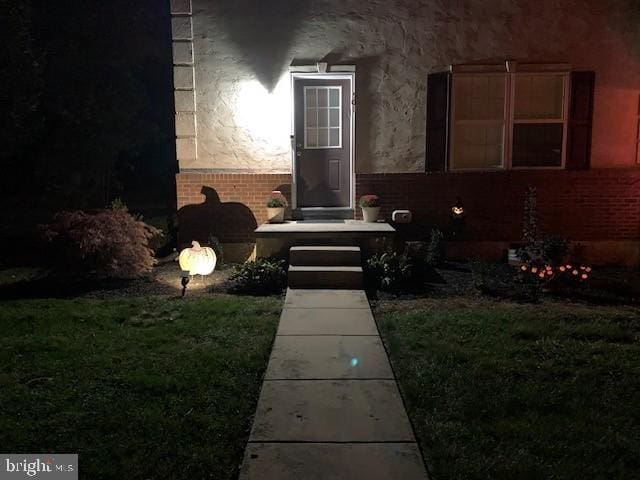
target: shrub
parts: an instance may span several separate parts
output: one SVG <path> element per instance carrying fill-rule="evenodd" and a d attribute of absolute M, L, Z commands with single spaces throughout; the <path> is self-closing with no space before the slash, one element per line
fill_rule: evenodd
<path fill-rule="evenodd" d="M 105 278 L 129 278 L 139 276 L 150 271 L 154 264 L 153 252 L 149 245 L 150 240 L 159 233 L 157 229 L 132 216 L 123 205 L 116 208 L 101 210 L 94 213 L 79 211 L 62 211 L 55 215 L 51 223 L 43 227 L 43 236 L 51 250 L 49 257 L 55 269 L 65 273 L 81 274 L 85 275 L 90 274 Z"/>
<path fill-rule="evenodd" d="M 213 250 L 216 256 L 218 266 L 224 266 L 224 254 L 221 243 L 217 237 L 213 235 L 209 235 L 208 244 Z"/>
<path fill-rule="evenodd" d="M 426 256 L 426 261 L 428 265 L 435 267 L 440 266 L 444 263 L 446 259 L 444 237 L 443 232 L 437 228 L 431 230 L 430 242 L 427 247 Z"/>
<path fill-rule="evenodd" d="M 272 191 L 267 201 L 267 208 L 286 208 L 288 204 L 285 196 L 279 191 Z"/>
<path fill-rule="evenodd" d="M 544 237 L 541 244 L 542 258 L 545 262 L 554 266 L 561 264 L 567 257 L 569 250 L 570 243 L 565 237 L 554 235 Z"/>
<path fill-rule="evenodd" d="M 285 262 L 281 260 L 269 259 L 259 259 L 255 261 L 250 261 L 235 267 L 229 278 L 229 291 L 235 293 L 239 293 L 255 295 L 264 295 L 277 294 L 282 292 L 286 285 L 286 277 Z"/>
<path fill-rule="evenodd" d="M 535 264 L 556 266 L 562 263 L 565 259 L 569 251 L 569 242 L 566 238 L 555 235 L 549 235 L 541 238 L 539 234 L 537 211 L 537 194 L 535 188 L 529 187 L 525 195 L 524 206 L 523 231 L 523 239 L 524 245 L 518 249 L 517 254 L 522 262 Z"/>
<path fill-rule="evenodd" d="M 386 252 L 379 255 L 377 254 L 369 258 L 366 263 L 366 270 L 368 287 L 375 291 L 380 290 L 394 292 L 399 292 L 406 289 L 411 286 L 412 280 L 416 277 L 416 272 L 413 265 L 407 256 L 393 252 Z"/>
<path fill-rule="evenodd" d="M 370 195 L 364 195 L 360 198 L 358 203 L 361 208 L 375 207 L 379 207 L 380 205 L 380 198 L 376 195 L 368 194 Z"/>

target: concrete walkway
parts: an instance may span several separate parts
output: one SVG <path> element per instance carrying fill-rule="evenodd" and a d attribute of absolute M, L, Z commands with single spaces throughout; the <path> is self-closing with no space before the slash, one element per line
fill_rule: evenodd
<path fill-rule="evenodd" d="M 287 294 L 276 338 L 258 404 L 253 426 L 240 475 L 241 480 L 339 480 L 346 479 L 389 480 L 426 480 L 427 476 L 404 406 L 365 294 L 362 290 L 290 290 Z"/>

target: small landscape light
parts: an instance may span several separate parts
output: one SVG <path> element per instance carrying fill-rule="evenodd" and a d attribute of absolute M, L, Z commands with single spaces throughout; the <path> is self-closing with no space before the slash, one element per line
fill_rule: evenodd
<path fill-rule="evenodd" d="M 190 278 L 190 272 L 187 270 L 182 270 L 181 278 L 182 292 L 181 296 L 184 297 L 186 293 L 187 285 L 189 284 Z"/>

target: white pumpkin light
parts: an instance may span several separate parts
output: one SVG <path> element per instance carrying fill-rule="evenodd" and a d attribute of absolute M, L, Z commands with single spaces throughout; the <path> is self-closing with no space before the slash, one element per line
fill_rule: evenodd
<path fill-rule="evenodd" d="M 209 247 L 201 247 L 198 241 L 192 241 L 192 248 L 186 248 L 182 250 L 179 256 L 179 264 L 181 269 L 189 272 L 190 275 L 210 275 L 214 270 L 216 265 L 217 259 L 215 252 Z"/>

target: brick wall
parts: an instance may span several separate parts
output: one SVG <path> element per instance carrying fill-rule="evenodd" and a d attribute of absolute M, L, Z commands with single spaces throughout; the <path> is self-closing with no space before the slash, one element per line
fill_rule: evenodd
<path fill-rule="evenodd" d="M 211 236 L 215 236 L 223 243 L 255 242 L 254 229 L 266 221 L 266 201 L 271 191 L 280 189 L 290 202 L 290 192 L 291 176 L 287 174 L 241 174 L 193 173 L 178 173 L 176 177 L 179 232 L 179 243 L 184 244 L 194 239 L 205 241 Z"/>
<path fill-rule="evenodd" d="M 586 171 L 540 170 L 499 172 L 423 174 L 357 174 L 356 188 L 357 196 L 369 193 L 380 195 L 383 204 L 382 214 L 388 219 L 393 209 L 409 208 L 413 212 L 415 224 L 426 227 L 435 226 L 446 229 L 450 224 L 450 210 L 459 196 L 465 209 L 465 224 L 463 238 L 480 241 L 502 240 L 516 241 L 521 238 L 524 193 L 529 185 L 536 187 L 539 224 L 542 231 L 566 236 L 573 240 L 640 240 L 640 170 L 594 170 Z"/>
<path fill-rule="evenodd" d="M 382 214 L 389 219 L 392 210 L 409 208 L 414 214 L 414 233 L 421 235 L 433 226 L 445 229 L 450 225 L 449 211 L 459 196 L 465 208 L 465 227 L 462 238 L 475 241 L 518 241 L 521 237 L 524 192 L 529 184 L 537 188 L 539 224 L 543 231 L 566 236 L 573 240 L 640 241 L 640 170 L 605 170 L 573 171 L 541 170 L 499 172 L 424 174 L 358 174 L 356 180 L 356 197 L 368 193 L 378 194 L 383 200 Z M 212 234 L 224 243 L 254 242 L 253 230 L 266 220 L 265 200 L 273 189 L 282 190 L 290 201 L 291 177 L 287 174 L 218 174 L 185 172 L 177 175 L 177 195 L 181 240 L 199 239 L 206 241 Z"/>

